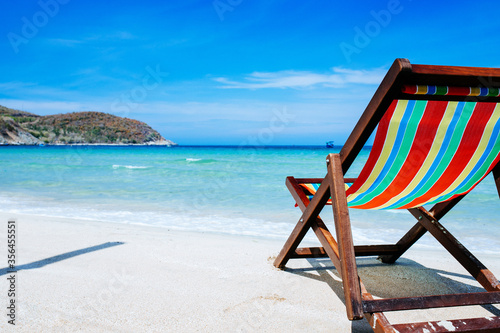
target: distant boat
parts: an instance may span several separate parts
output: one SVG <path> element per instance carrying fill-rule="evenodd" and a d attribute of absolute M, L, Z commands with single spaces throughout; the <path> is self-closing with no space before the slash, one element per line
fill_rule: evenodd
<path fill-rule="evenodd" d="M 326 147 L 329 148 L 334 148 L 334 141 L 327 141 L 326 143 Z"/>

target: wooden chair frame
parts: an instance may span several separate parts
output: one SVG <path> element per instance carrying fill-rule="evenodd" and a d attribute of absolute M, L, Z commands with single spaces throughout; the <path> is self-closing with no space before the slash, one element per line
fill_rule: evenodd
<path fill-rule="evenodd" d="M 391 325 L 383 312 L 392 311 L 500 303 L 500 285 L 498 279 L 438 221 L 459 202 L 465 195 L 435 205 L 429 211 L 422 207 L 409 209 L 410 213 L 417 219 L 417 223 L 394 245 L 370 245 L 354 246 L 344 183 L 350 183 L 356 180 L 343 177 L 363 147 L 392 101 L 401 97 L 403 84 L 500 87 L 500 69 L 484 68 L 417 65 L 411 65 L 407 59 L 396 59 L 339 154 L 328 154 L 327 159 L 327 175 L 322 179 L 297 179 L 289 176 L 286 181 L 287 186 L 302 212 L 301 217 L 274 263 L 277 268 L 284 268 L 290 258 L 306 258 L 329 257 L 342 278 L 347 315 L 350 320 L 366 318 L 375 332 L 411 332 L 427 330 L 429 332 L 447 332 L 448 330 L 437 322 L 428 322 Z M 376 299 L 367 291 L 358 275 L 355 256 L 378 256 L 385 263 L 393 263 L 411 247 L 427 231 L 438 240 L 486 290 L 485 292 L 397 298 Z M 473 331 L 500 332 L 500 317 L 466 319 L 447 321 L 458 331 Z M 329 231 L 319 214 L 331 197 L 336 238 Z M 310 227 L 314 232 L 323 247 L 297 248 Z M 318 190 L 310 201 L 299 183 L 320 183 Z M 492 171 L 497 189 L 500 197 L 500 162 Z M 450 96 L 424 96 L 414 95 L 413 99 L 450 100 Z M 454 100 L 482 100 L 483 97 L 454 97 Z M 500 97 L 488 97 L 488 101 L 500 102 Z"/>

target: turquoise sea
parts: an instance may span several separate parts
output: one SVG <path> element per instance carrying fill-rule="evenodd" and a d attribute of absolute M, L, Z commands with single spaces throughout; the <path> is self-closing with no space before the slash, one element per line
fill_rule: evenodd
<path fill-rule="evenodd" d="M 285 176 L 308 177 L 322 177 L 326 174 L 325 159 L 327 154 L 339 150 L 320 147 L 216 147 L 204 146 L 154 147 L 76 146 L 22 147 L 0 146 L 0 210 L 5 212 L 76 218 L 119 223 L 161 226 L 169 229 L 244 235 L 285 240 L 300 216 L 300 212 L 285 186 Z M 500 232 L 498 225 L 500 210 L 498 195 L 491 174 L 441 222 L 473 251 L 495 252 L 500 244 Z M 351 210 L 355 243 L 375 243 L 394 242 L 416 222 L 407 211 L 369 211 Z M 370 150 L 364 150 L 347 175 L 355 176 L 368 156 Z M 424 238 L 417 244 L 422 248 L 432 248 L 438 246 L 430 237 Z M 332 213 L 328 206 L 321 215 L 324 220 L 331 221 Z M 315 240 L 311 235 L 307 241 Z"/>

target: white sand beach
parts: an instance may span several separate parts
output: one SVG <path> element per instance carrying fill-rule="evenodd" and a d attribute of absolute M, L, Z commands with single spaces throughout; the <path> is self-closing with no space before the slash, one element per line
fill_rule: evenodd
<path fill-rule="evenodd" d="M 270 332 L 371 332 L 370 328 L 365 320 L 352 323 L 346 319 L 341 282 L 331 263 L 327 259 L 291 260 L 286 271 L 275 269 L 271 262 L 281 248 L 283 241 L 237 236 L 171 231 L 165 228 L 146 226 L 107 223 L 95 221 L 0 213 L 2 249 L 0 255 L 2 261 L 0 290 L 3 312 L 0 328 L 2 332 Z M 444 251 L 437 253 L 411 250 L 394 265 L 379 264 L 375 258 L 359 258 L 360 275 L 367 287 L 374 295 L 382 297 L 456 292 L 479 291 L 478 284 Z M 8 284 L 6 238 L 7 220 L 15 217 L 17 224 L 16 326 L 8 325 L 6 314 Z M 390 315 L 395 322 L 406 320 L 422 321 L 498 315 L 499 308 L 468 307 L 457 309 L 443 309 Z M 479 256 L 480 260 L 498 276 L 500 272 L 500 259 L 489 256 Z"/>

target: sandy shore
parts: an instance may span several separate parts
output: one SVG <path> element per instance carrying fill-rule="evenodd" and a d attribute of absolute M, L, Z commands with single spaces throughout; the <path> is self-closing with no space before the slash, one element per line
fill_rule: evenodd
<path fill-rule="evenodd" d="M 2 261 L 0 291 L 2 302 L 1 331 L 34 332 L 277 332 L 371 332 L 365 320 L 352 323 L 346 319 L 340 279 L 328 260 L 295 260 L 290 262 L 288 270 L 282 271 L 272 267 L 272 260 L 281 248 L 283 241 L 245 237 L 171 231 L 161 228 L 0 213 L 0 240 Z M 360 276 L 373 294 L 382 297 L 458 292 L 479 291 L 478 284 L 445 252 L 434 258 L 431 252 L 411 251 L 395 265 L 381 265 L 373 258 L 360 258 Z M 8 284 L 6 238 L 8 218 L 17 219 L 16 328 L 7 323 Z M 498 308 L 469 307 L 458 309 L 446 309 L 413 312 L 409 315 L 391 314 L 391 318 L 396 322 L 407 319 L 419 321 L 499 315 Z M 479 259 L 495 273 L 500 276 L 500 262 L 498 258 L 480 255 Z"/>

